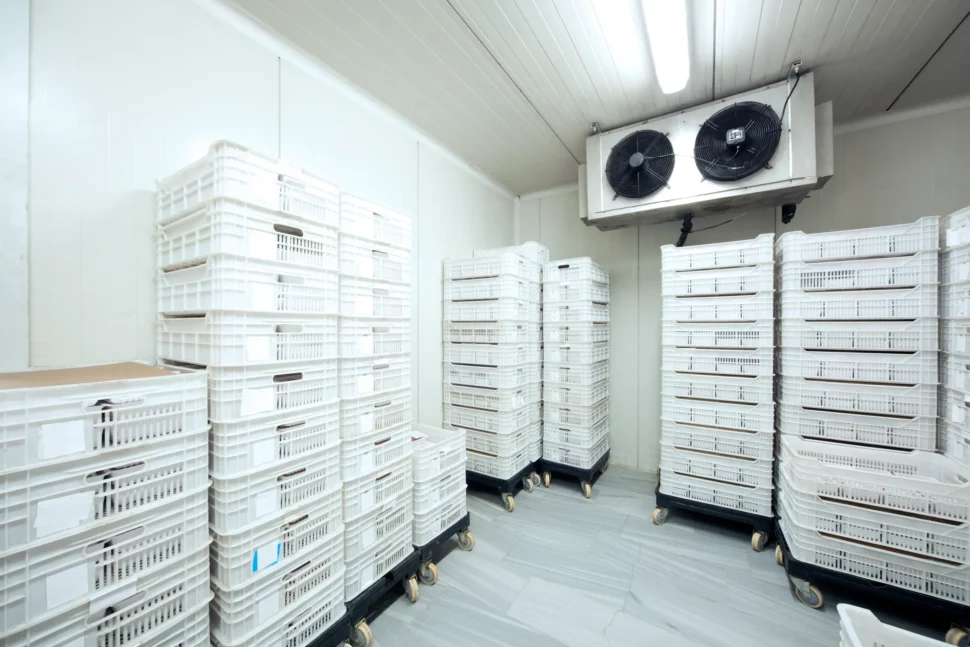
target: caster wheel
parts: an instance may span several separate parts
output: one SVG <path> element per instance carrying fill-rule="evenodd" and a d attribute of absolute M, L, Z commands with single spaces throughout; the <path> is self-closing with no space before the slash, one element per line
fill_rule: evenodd
<path fill-rule="evenodd" d="M 962 629 L 954 627 L 947 631 L 945 638 L 945 644 L 965 647 L 968 643 L 968 633 Z"/>
<path fill-rule="evenodd" d="M 543 483 L 546 488 L 550 487 L 551 481 L 551 473 L 546 471 L 543 475 Z"/>
<path fill-rule="evenodd" d="M 609 459 L 606 459 L 600 468 L 600 470 L 599 468 L 600 473 L 606 473 L 608 469 L 609 465 Z"/>
<path fill-rule="evenodd" d="M 797 587 L 795 587 L 794 591 L 798 600 L 807 606 L 814 609 L 818 609 L 822 607 L 824 603 L 824 598 L 820 590 L 813 585 L 808 584 L 808 594 L 806 595 Z"/>
<path fill-rule="evenodd" d="M 658 508 L 653 511 L 652 516 L 652 520 L 654 524 L 658 525 L 662 525 L 666 521 L 669 511 L 665 508 Z"/>
<path fill-rule="evenodd" d="M 369 626 L 365 620 L 362 620 L 353 630 L 350 639 L 350 643 L 351 647 L 370 647 L 373 640 L 373 635 Z"/>
<path fill-rule="evenodd" d="M 587 499 L 591 498 L 591 484 L 585 481 L 581 483 L 581 489 L 584 495 Z"/>
<path fill-rule="evenodd" d="M 534 486 L 538 487 L 542 482 L 540 476 L 537 472 L 533 472 L 529 477 L 532 481 L 534 485 Z"/>
<path fill-rule="evenodd" d="M 754 531 L 751 538 L 751 543 L 752 549 L 756 552 L 762 552 L 766 545 L 768 537 L 767 534 L 759 531 Z"/>
<path fill-rule="evenodd" d="M 417 578 L 413 576 L 408 578 L 404 582 L 404 586 L 408 599 L 412 603 L 416 603 L 419 598 L 419 592 Z"/>
<path fill-rule="evenodd" d="M 503 500 L 504 506 L 507 512 L 513 512 L 515 508 L 515 504 L 513 495 L 509 494 L 503 495 Z"/>
<path fill-rule="evenodd" d="M 775 550 L 775 558 L 776 564 L 780 566 L 784 566 L 784 553 L 782 548 L 780 544 L 777 544 Z"/>
<path fill-rule="evenodd" d="M 429 562 L 421 566 L 418 574 L 419 580 L 422 584 L 429 586 L 433 586 L 436 582 L 438 578 L 438 570 L 436 566 L 433 562 Z"/>
<path fill-rule="evenodd" d="M 457 536 L 460 549 L 466 552 L 470 551 L 474 548 L 475 542 L 473 534 L 469 531 L 462 532 L 459 532 Z"/>
<path fill-rule="evenodd" d="M 535 485 L 531 477 L 525 477 L 523 480 L 523 487 L 525 491 L 530 493 L 534 491 Z"/>

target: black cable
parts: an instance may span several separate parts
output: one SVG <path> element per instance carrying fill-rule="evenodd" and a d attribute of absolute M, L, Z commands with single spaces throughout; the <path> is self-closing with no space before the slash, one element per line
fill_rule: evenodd
<path fill-rule="evenodd" d="M 680 236 L 675 245 L 677 247 L 682 247 L 686 241 L 688 236 L 691 232 L 692 228 L 692 221 L 693 213 L 683 215 L 683 223 Z"/>
<path fill-rule="evenodd" d="M 801 76 L 797 74 L 795 82 L 792 88 L 787 97 L 783 107 L 780 120 L 783 126 L 784 118 L 788 103 L 798 84 Z"/>

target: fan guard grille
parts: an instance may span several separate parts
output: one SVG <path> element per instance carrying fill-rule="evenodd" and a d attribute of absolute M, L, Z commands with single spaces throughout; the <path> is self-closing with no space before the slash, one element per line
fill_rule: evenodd
<path fill-rule="evenodd" d="M 771 106 L 757 102 L 741 102 L 722 109 L 704 122 L 695 139 L 694 157 L 698 169 L 704 178 L 719 182 L 733 182 L 749 177 L 766 166 L 772 157 L 780 140 L 782 125 L 781 121 Z M 728 143 L 729 131 L 737 132 L 741 129 L 742 142 L 735 144 Z"/>
<path fill-rule="evenodd" d="M 615 192 L 613 200 L 620 196 L 636 199 L 648 196 L 667 184 L 673 170 L 675 159 L 671 143 L 665 134 L 652 130 L 640 130 L 629 135 L 616 144 L 611 151 L 606 164 L 606 174 L 608 182 Z"/>

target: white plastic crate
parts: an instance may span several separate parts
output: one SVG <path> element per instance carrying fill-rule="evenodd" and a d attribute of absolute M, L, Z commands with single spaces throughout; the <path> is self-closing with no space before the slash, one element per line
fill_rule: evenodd
<path fill-rule="evenodd" d="M 179 627 L 164 631 L 164 638 L 160 637 L 157 642 L 153 642 L 153 647 L 210 647 L 209 602 L 206 601 L 189 610 L 181 621 Z M 209 596 L 211 600 L 212 595 L 210 590 Z"/>
<path fill-rule="evenodd" d="M 668 245 L 661 246 L 661 258 L 662 270 L 696 270 L 750 266 L 774 262 L 773 246 L 774 242 L 774 234 L 760 234 L 754 239 L 732 242 L 683 247 Z"/>
<path fill-rule="evenodd" d="M 373 546 L 382 542 L 399 533 L 404 527 L 411 528 L 413 520 L 413 494 L 410 487 L 404 494 L 398 497 L 393 504 L 376 508 L 347 524 L 344 539 L 345 560 L 349 562 L 354 561 Z"/>
<path fill-rule="evenodd" d="M 970 467 L 970 430 L 963 426 L 956 424 L 945 418 L 940 418 L 938 422 L 937 447 L 940 452 L 961 466 Z"/>
<path fill-rule="evenodd" d="M 536 402 L 511 411 L 495 412 L 445 404 L 443 406 L 443 424 L 447 427 L 501 433 L 510 433 L 540 420 L 540 405 Z"/>
<path fill-rule="evenodd" d="M 610 440 L 608 434 L 598 440 L 594 446 L 587 448 L 582 448 L 571 445 L 564 445 L 548 441 L 543 441 L 543 460 L 559 464 L 582 469 L 590 469 L 610 448 Z"/>
<path fill-rule="evenodd" d="M 110 591 L 96 605 L 77 604 L 3 636 L 3 647 L 29 647 L 43 645 L 83 645 L 87 646 L 160 645 L 171 647 L 172 643 L 189 645 L 188 640 L 197 637 L 200 622 L 199 611 L 204 612 L 212 595 L 208 586 L 208 547 L 204 546 L 183 559 L 179 565 L 164 569 L 157 578 L 136 579 L 128 586 Z"/>
<path fill-rule="evenodd" d="M 772 517 L 772 486 L 753 487 L 713 482 L 708 480 L 662 472 L 660 482 L 660 492 L 673 497 L 690 500 L 766 517 Z"/>
<path fill-rule="evenodd" d="M 344 358 L 339 361 L 340 375 L 340 398 L 355 398 L 373 394 L 386 393 L 404 388 L 410 387 L 410 355 L 397 355 L 397 356 L 366 358 Z"/>
<path fill-rule="evenodd" d="M 443 387 L 443 403 L 465 407 L 470 407 L 487 411 L 510 411 L 531 404 L 538 404 L 541 400 L 541 391 L 538 383 L 528 384 L 524 386 L 511 389 L 485 389 L 474 387 L 456 386 L 445 383 Z"/>
<path fill-rule="evenodd" d="M 543 282 L 556 282 L 582 280 L 587 280 L 602 284 L 609 285 L 609 274 L 588 257 L 573 258 L 549 261 L 543 265 Z"/>
<path fill-rule="evenodd" d="M 355 559 L 346 563 L 345 580 L 345 593 L 346 599 L 350 600 L 354 598 L 400 563 L 413 552 L 412 533 L 412 527 L 410 523 L 406 528 L 400 530 L 397 534 L 390 537 L 384 542 L 376 543 Z"/>
<path fill-rule="evenodd" d="M 543 325 L 543 341 L 547 343 L 592 343 L 609 341 L 609 323 L 583 322 L 574 322 L 572 323 L 551 323 Z"/>
<path fill-rule="evenodd" d="M 528 453 L 529 460 L 534 462 L 539 461 L 542 457 L 542 445 L 543 441 L 541 437 L 531 440 L 530 446 Z"/>
<path fill-rule="evenodd" d="M 412 260 L 410 251 L 343 234 L 339 237 L 339 270 L 341 274 L 366 279 L 403 283 L 410 283 L 412 274 L 411 269 Z"/>
<path fill-rule="evenodd" d="M 541 266 L 537 263 L 526 259 L 515 252 L 503 251 L 491 256 L 460 259 L 443 261 L 443 278 L 448 279 L 468 279 L 500 276 L 504 275 L 513 276 L 533 282 L 539 282 L 541 278 Z"/>
<path fill-rule="evenodd" d="M 911 417 L 935 415 L 937 410 L 937 388 L 936 384 L 901 385 L 882 385 L 842 382 L 824 382 L 786 376 L 782 376 L 777 382 L 777 397 L 779 401 L 807 408 Z"/>
<path fill-rule="evenodd" d="M 662 374 L 662 391 L 675 397 L 702 400 L 755 404 L 768 403 L 773 402 L 773 380 L 772 376 L 751 377 L 693 374 L 685 374 L 664 370 Z"/>
<path fill-rule="evenodd" d="M 158 181 L 157 206 L 159 224 L 167 223 L 195 210 L 205 201 L 216 197 L 231 198 L 273 210 L 291 214 L 310 221 L 331 226 L 338 225 L 338 190 L 335 185 L 324 181 L 301 169 L 293 168 L 263 154 L 231 142 L 217 141 L 211 145 L 206 156 L 172 175 Z"/>
<path fill-rule="evenodd" d="M 188 265 L 212 255 L 228 254 L 337 272 L 337 233 L 335 229 L 310 223 L 275 212 L 233 200 L 215 199 L 201 205 L 197 211 L 159 228 L 156 239 L 157 265 L 160 269 Z"/>
<path fill-rule="evenodd" d="M 663 370 L 691 373 L 730 376 L 744 376 L 761 377 L 774 375 L 774 353 L 771 347 L 753 349 L 729 350 L 682 348 L 663 346 L 662 366 Z"/>
<path fill-rule="evenodd" d="M 941 339 L 939 349 L 946 353 L 962 355 L 967 356 L 970 352 L 970 320 L 964 319 L 947 319 L 940 322 Z"/>
<path fill-rule="evenodd" d="M 411 424 L 407 422 L 398 426 L 383 430 L 379 430 L 351 439 L 344 439 L 341 445 L 341 479 L 346 481 L 358 478 L 396 462 L 402 457 L 410 455 L 411 433 Z"/>
<path fill-rule="evenodd" d="M 409 499 L 411 497 L 412 477 L 411 456 L 407 455 L 377 471 L 369 473 L 344 483 L 343 515 L 346 523 L 353 521 L 377 509 L 390 509 L 406 492 Z"/>
<path fill-rule="evenodd" d="M 340 194 L 340 229 L 342 233 L 409 250 L 412 246 L 412 222 L 409 216 L 371 202 L 346 194 Z"/>
<path fill-rule="evenodd" d="M 750 487 L 770 487 L 772 483 L 773 469 L 773 458 L 763 459 L 755 459 L 740 457 L 717 456 L 686 449 L 680 449 L 662 441 L 660 466 L 662 475 L 673 474 Z"/>
<path fill-rule="evenodd" d="M 543 354 L 543 361 L 552 363 L 583 364 L 591 364 L 609 359 L 609 342 L 585 343 L 577 342 L 567 344 L 561 343 L 557 344 L 551 343 L 545 343 Z"/>
<path fill-rule="evenodd" d="M 510 432 L 492 432 L 469 429 L 465 430 L 466 438 L 466 448 L 472 450 L 501 457 L 514 456 L 529 448 L 535 427 L 541 423 L 536 422 L 518 430 Z"/>
<path fill-rule="evenodd" d="M 938 317 L 938 285 L 923 285 L 914 288 L 900 289 L 821 292 L 785 291 L 781 294 L 780 319 L 806 319 L 837 320 L 874 319 L 901 320 Z"/>
<path fill-rule="evenodd" d="M 342 439 L 352 439 L 371 432 L 390 428 L 411 420 L 411 400 L 412 394 L 410 389 L 403 389 L 392 393 L 372 395 L 353 399 L 340 399 L 340 426 Z"/>
<path fill-rule="evenodd" d="M 547 383 L 580 385 L 590 386 L 609 377 L 609 361 L 604 361 L 593 364 L 565 364 L 545 363 L 542 368 L 543 381 Z"/>
<path fill-rule="evenodd" d="M 452 499 L 459 493 L 464 493 L 466 486 L 465 472 L 462 465 L 458 465 L 434 478 L 419 484 L 415 484 L 413 494 L 415 516 L 429 514 L 446 502 Z"/>
<path fill-rule="evenodd" d="M 794 348 L 782 348 L 776 371 L 783 376 L 838 381 L 907 384 L 936 384 L 939 380 L 938 353 L 931 351 L 923 351 L 912 353 L 822 352 Z"/>
<path fill-rule="evenodd" d="M 207 430 L 203 428 L 190 435 L 189 443 L 178 437 L 147 449 L 136 447 L 117 451 L 96 460 L 83 460 L 53 464 L 49 463 L 6 472 L 0 475 L 0 552 L 12 551 L 28 544 L 53 544 L 81 532 L 99 533 L 150 514 L 174 501 L 183 501 L 208 486 L 207 448 L 205 444 Z"/>
<path fill-rule="evenodd" d="M 677 398 L 672 395 L 662 394 L 662 420 L 688 425 L 753 432 L 772 432 L 774 423 L 773 403 L 755 405 L 709 402 Z"/>
<path fill-rule="evenodd" d="M 610 288 L 608 283 L 597 283 L 590 280 L 574 279 L 575 280 L 551 281 L 544 281 L 542 288 L 542 298 L 544 303 L 567 302 L 591 302 L 603 304 L 610 303 Z"/>
<path fill-rule="evenodd" d="M 835 412 L 806 409 L 789 402 L 778 401 L 778 430 L 783 433 L 822 440 L 835 441 L 890 447 L 898 449 L 932 451 L 936 449 L 935 416 L 911 418 Z"/>
<path fill-rule="evenodd" d="M 341 317 L 339 323 L 339 358 L 355 358 L 411 353 L 411 330 L 410 321 L 389 319 L 385 320 L 373 319 L 360 319 Z"/>
<path fill-rule="evenodd" d="M 698 323 L 663 321 L 662 342 L 664 346 L 671 346 L 697 348 L 740 349 L 770 348 L 774 346 L 775 327 L 772 318 L 755 322 L 734 324 L 728 323 Z"/>
<path fill-rule="evenodd" d="M 840 603 L 837 607 L 840 618 L 840 633 L 841 647 L 945 647 L 946 643 L 929 638 L 880 622 L 872 612 L 867 609 Z"/>
<path fill-rule="evenodd" d="M 170 360 L 208 366 L 240 366 L 270 364 L 285 362 L 325 360 L 337 355 L 337 316 L 311 317 L 303 315 L 272 315 L 235 312 L 212 311 L 205 314 L 158 319 L 156 356 Z"/>
<path fill-rule="evenodd" d="M 478 301 L 444 301 L 443 308 L 443 319 L 447 322 L 497 322 L 505 320 L 532 323 L 537 323 L 541 321 L 541 310 L 539 302 L 501 298 L 492 300 Z"/>
<path fill-rule="evenodd" d="M 6 554 L 0 564 L 0 624 L 6 633 L 44 616 L 84 603 L 102 609 L 110 605 L 119 588 L 161 576 L 164 570 L 181 566 L 186 557 L 208 546 L 208 503 L 204 490 L 166 505 L 151 516 L 108 528 L 96 528 L 69 536 L 57 543 L 28 547 Z"/>
<path fill-rule="evenodd" d="M 806 234 L 800 231 L 786 232 L 778 237 L 777 248 L 782 261 L 825 261 L 858 258 L 911 255 L 919 252 L 939 249 L 940 231 L 940 216 L 923 217 L 914 223 L 813 234 Z"/>
<path fill-rule="evenodd" d="M 504 275 L 480 278 L 455 280 L 444 280 L 443 293 L 444 299 L 454 301 L 483 300 L 501 298 L 517 299 L 533 302 L 538 302 L 542 300 L 541 284 L 537 281 L 532 281 L 517 276 L 505 274 Z"/>
<path fill-rule="evenodd" d="M 527 322 L 503 320 L 499 321 L 473 322 L 456 322 L 444 321 L 443 326 L 443 343 L 509 344 L 528 343 L 536 343 L 542 340 L 539 323 L 535 322 Z"/>
<path fill-rule="evenodd" d="M 676 448 L 714 455 L 752 459 L 771 460 L 774 454 L 774 432 L 761 432 L 755 433 L 685 425 L 665 420 L 663 421 L 661 441 Z"/>
<path fill-rule="evenodd" d="M 540 343 L 537 339 L 534 343 L 508 344 L 458 344 L 444 343 L 443 359 L 445 363 L 488 366 L 508 366 L 537 363 L 542 361 Z"/>
<path fill-rule="evenodd" d="M 591 385 L 573 385 L 551 382 L 543 385 L 543 401 L 552 404 L 587 406 L 592 406 L 609 397 L 609 380 L 603 380 Z"/>
<path fill-rule="evenodd" d="M 278 515 L 266 522 L 250 527 L 243 531 L 222 535 L 215 533 L 211 547 L 211 576 L 227 588 L 234 588 L 248 584 L 271 570 L 287 572 L 301 563 L 303 558 L 322 543 L 343 534 L 342 513 L 342 489 L 338 486 L 285 514 Z"/>
<path fill-rule="evenodd" d="M 912 287 L 925 284 L 938 284 L 940 279 L 938 260 L 938 253 L 935 249 L 908 256 L 900 256 L 817 263 L 807 263 L 800 261 L 784 261 L 779 270 L 780 285 L 782 290 L 826 291 Z"/>
<path fill-rule="evenodd" d="M 330 403 L 338 399 L 337 377 L 338 369 L 337 359 L 282 367 L 212 367 L 208 368 L 209 380 L 209 417 L 214 422 L 233 422 L 258 416 L 293 412 Z"/>
<path fill-rule="evenodd" d="M 289 513 L 299 506 L 305 505 L 330 491 L 340 483 L 340 446 L 332 446 L 281 465 L 275 465 L 270 469 L 224 477 L 213 475 L 210 493 L 210 525 L 215 533 L 222 535 L 239 532 L 255 524 L 264 523 L 272 517 Z"/>
<path fill-rule="evenodd" d="M 970 578 L 967 573 L 967 566 L 955 566 L 870 547 L 854 542 L 827 537 L 789 521 L 783 499 L 779 499 L 779 526 L 785 538 L 787 546 L 796 560 L 878 583 L 908 590 L 964 605 L 970 603 Z"/>
<path fill-rule="evenodd" d="M 970 518 L 970 468 L 961 466 L 941 455 L 928 452 L 905 452 L 815 441 L 784 435 L 780 439 L 780 459 L 792 486 L 805 493 L 861 507 L 875 507 L 886 511 L 954 524 L 965 524 Z"/>
<path fill-rule="evenodd" d="M 662 317 L 664 321 L 695 322 L 720 322 L 755 321 L 773 318 L 774 309 L 773 292 L 763 292 L 751 295 L 700 297 L 686 297 L 664 296 L 662 300 L 663 312 Z"/>
<path fill-rule="evenodd" d="M 206 376 L 199 372 L 171 371 L 138 363 L 127 363 L 49 371 L 39 370 L 0 375 L 0 471 L 20 469 L 37 465 L 86 459 L 96 462 L 116 451 L 142 447 L 149 451 L 160 442 L 167 445 L 180 436 L 187 443 L 205 443 L 197 433 L 207 427 Z"/>
<path fill-rule="evenodd" d="M 543 407 L 543 420 L 547 423 L 560 424 L 568 426 L 580 426 L 591 427 L 604 418 L 609 416 L 610 406 L 609 398 L 591 406 L 568 405 L 545 403 Z"/>
<path fill-rule="evenodd" d="M 344 572 L 342 536 L 337 535 L 321 543 L 306 555 L 299 564 L 290 569 L 281 569 L 267 573 L 241 586 L 230 589 L 225 589 L 217 579 L 212 580 L 213 599 L 211 607 L 210 624 L 212 633 L 224 641 L 233 643 L 287 615 L 294 607 L 325 589 L 330 583 L 342 581 Z"/>
<path fill-rule="evenodd" d="M 549 261 L 549 251 L 547 247 L 535 241 L 528 241 L 519 245 L 499 248 L 473 250 L 473 256 L 477 258 L 482 257 L 495 256 L 510 251 L 518 254 L 531 261 L 538 263 L 543 264 Z"/>
<path fill-rule="evenodd" d="M 166 315 L 199 314 L 214 310 L 223 310 L 314 315 L 338 313 L 338 277 L 336 273 L 260 260 L 229 256 L 212 256 L 197 265 L 157 273 L 157 312 Z"/>
<path fill-rule="evenodd" d="M 959 426 L 966 427 L 970 424 L 970 394 L 960 391 L 955 391 L 951 389 L 942 388 L 939 393 L 940 408 L 939 413 L 941 418 L 945 418 Z"/>
<path fill-rule="evenodd" d="M 417 484 L 436 478 L 446 471 L 463 466 L 465 459 L 465 431 L 455 429 L 447 429 L 425 425 L 416 424 L 412 426 L 412 453 L 413 481 Z"/>
<path fill-rule="evenodd" d="M 436 508 L 429 512 L 421 515 L 415 514 L 413 522 L 413 546 L 425 546 L 435 539 L 443 532 L 463 518 L 467 513 L 467 502 L 465 489 L 463 487 L 460 492 L 456 493 L 448 500 L 440 504 Z"/>
<path fill-rule="evenodd" d="M 966 207 L 944 217 L 941 225 L 945 227 L 945 247 L 950 248 L 965 245 L 970 243 L 970 207 Z"/>
<path fill-rule="evenodd" d="M 940 287 L 940 316 L 943 318 L 954 318 L 963 319 L 970 318 L 970 282 L 951 284 Z"/>
<path fill-rule="evenodd" d="M 914 321 L 812 321 L 787 318 L 779 320 L 779 346 L 787 348 L 800 348 L 822 350 L 865 351 L 893 351 L 900 352 L 935 351 L 939 349 L 939 320 L 935 318 L 921 318 Z"/>
<path fill-rule="evenodd" d="M 965 523 L 957 525 L 828 500 L 813 493 L 802 492 L 788 480 L 789 467 L 783 464 L 778 471 L 779 498 L 783 499 L 789 522 L 830 536 L 923 558 L 966 565 L 970 560 L 970 524 Z"/>
<path fill-rule="evenodd" d="M 469 450 L 466 457 L 466 471 L 501 479 L 510 479 L 534 461 L 530 457 L 530 451 L 526 449 L 513 456 L 502 457 Z"/>
<path fill-rule="evenodd" d="M 510 366 L 488 367 L 445 363 L 443 368 L 445 384 L 497 389 L 518 388 L 538 382 L 542 379 L 541 364 L 537 363 Z"/>
<path fill-rule="evenodd" d="M 609 435 L 609 419 L 607 416 L 589 428 L 580 426 L 574 427 L 544 422 L 542 432 L 542 440 L 546 443 L 553 443 L 561 447 L 566 446 L 585 449 L 594 447 L 600 440 Z"/>
<path fill-rule="evenodd" d="M 775 286 L 774 263 L 770 262 L 746 267 L 687 271 L 663 270 L 661 274 L 661 293 L 665 296 L 695 296 L 732 295 L 774 291 Z"/>
<path fill-rule="evenodd" d="M 542 311 L 542 320 L 545 325 L 549 323 L 578 322 L 606 323 L 610 322 L 610 310 L 608 305 L 589 302 L 556 302 L 552 303 L 544 303 Z"/>
<path fill-rule="evenodd" d="M 343 317 L 409 318 L 411 315 L 410 286 L 403 284 L 383 282 L 345 276 L 340 279 L 339 313 Z"/>

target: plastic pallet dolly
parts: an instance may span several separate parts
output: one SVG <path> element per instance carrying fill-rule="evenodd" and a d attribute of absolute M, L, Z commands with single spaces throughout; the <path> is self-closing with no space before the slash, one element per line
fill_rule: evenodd
<path fill-rule="evenodd" d="M 468 486 L 481 490 L 494 491 L 499 493 L 506 511 L 513 512 L 515 508 L 514 496 L 523 489 L 530 493 L 540 485 L 541 481 L 538 471 L 538 460 L 529 463 L 510 478 L 503 479 L 486 475 L 471 471 L 466 471 L 466 481 Z"/>
<path fill-rule="evenodd" d="M 606 472 L 609 465 L 610 451 L 606 451 L 590 468 L 582 468 L 542 459 L 539 462 L 543 485 L 550 488 L 553 473 L 579 480 L 581 490 L 587 499 L 591 497 L 592 487 L 602 474 Z"/>
<path fill-rule="evenodd" d="M 464 551 L 471 551 L 474 547 L 474 537 L 470 530 L 470 513 L 466 513 L 461 519 L 450 526 L 426 544 L 416 548 L 420 555 L 418 575 L 419 582 L 432 587 L 436 582 L 438 577 L 438 570 L 433 560 L 435 550 L 443 543 L 453 535 L 457 537 L 459 548 Z"/>

